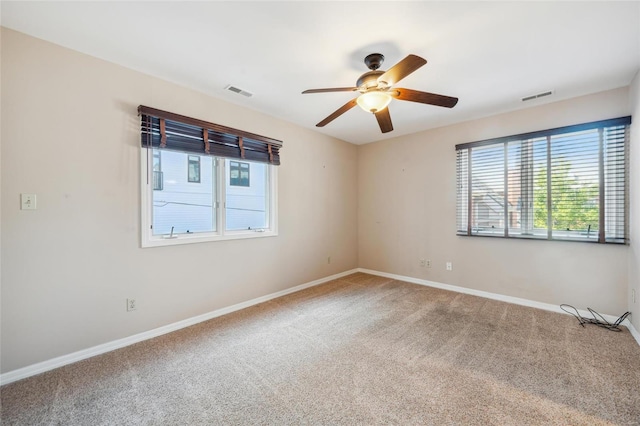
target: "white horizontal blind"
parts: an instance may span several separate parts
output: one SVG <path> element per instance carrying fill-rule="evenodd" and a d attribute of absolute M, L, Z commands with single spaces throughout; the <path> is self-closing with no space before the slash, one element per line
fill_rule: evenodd
<path fill-rule="evenodd" d="M 601 128 L 550 136 L 551 158 L 551 196 L 552 237 L 562 239 L 581 239 L 597 241 L 599 234 L 599 167 L 599 158 L 600 152 L 599 145 Z"/>
<path fill-rule="evenodd" d="M 622 243 L 627 242 L 628 218 L 628 172 L 629 126 L 620 125 L 604 128 L 604 156 L 603 160 L 604 178 L 605 237 L 607 242 Z"/>
<path fill-rule="evenodd" d="M 509 209 L 508 236 L 527 238 L 548 238 L 547 226 L 548 216 L 547 176 L 547 137 L 542 137 L 508 142 L 508 202 Z"/>
<path fill-rule="evenodd" d="M 468 228 L 468 179 L 469 175 L 468 170 L 468 162 L 469 158 L 468 154 L 468 150 L 457 150 L 457 164 L 456 168 L 457 172 L 457 218 L 456 216 L 457 230 L 458 234 L 467 234 Z"/>
<path fill-rule="evenodd" d="M 629 117 L 615 119 L 465 144 L 457 145 L 457 235 L 472 235 L 619 243 L 628 243 L 627 183 L 628 167 L 627 161 Z"/>
<path fill-rule="evenodd" d="M 472 197 L 471 201 L 472 207 L 471 218 L 472 216 L 471 234 L 479 234 L 503 236 L 505 231 L 505 202 L 508 198 L 505 194 L 505 181 L 504 177 L 505 163 L 504 144 L 495 144 L 476 148 L 471 151 L 471 177 Z"/>

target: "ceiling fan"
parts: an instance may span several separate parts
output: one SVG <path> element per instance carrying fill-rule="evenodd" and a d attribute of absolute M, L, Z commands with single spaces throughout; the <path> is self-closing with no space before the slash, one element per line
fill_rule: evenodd
<path fill-rule="evenodd" d="M 451 108 L 457 104 L 458 98 L 402 88 L 396 88 L 392 86 L 427 63 L 424 58 L 411 54 L 386 71 L 378 70 L 384 60 L 384 56 L 378 53 L 374 53 L 365 57 L 364 62 L 370 70 L 359 77 L 355 87 L 347 87 L 303 90 L 302 94 L 350 91 L 359 91 L 360 95 L 345 104 L 316 125 L 318 127 L 323 127 L 358 104 L 364 110 L 375 115 L 382 133 L 391 132 L 393 128 L 389 112 L 387 107 L 393 98 L 400 100 L 415 102 Z"/>

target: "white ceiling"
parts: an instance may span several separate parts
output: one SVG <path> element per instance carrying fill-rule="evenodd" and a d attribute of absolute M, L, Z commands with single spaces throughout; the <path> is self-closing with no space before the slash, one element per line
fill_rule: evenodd
<path fill-rule="evenodd" d="M 362 144 L 512 110 L 628 85 L 640 67 L 640 2 L 338 2 L 272 2 L 21 2 L 1 1 L 1 25 L 207 93 L 208 94 L 356 144 Z M 387 57 L 381 69 L 386 70 L 410 53 L 424 57 L 429 62 L 396 86 L 458 97 L 461 101 L 452 109 L 394 100 L 389 107 L 395 130 L 383 136 L 373 115 L 355 107 L 323 128 L 314 125 L 355 96 L 350 92 L 301 95 L 304 89 L 353 86 L 360 75 L 367 70 L 362 58 L 377 51 Z M 555 95 L 524 103 L 521 97 L 554 89 Z M 254 94 L 249 98 L 223 90 L 229 83 Z"/>

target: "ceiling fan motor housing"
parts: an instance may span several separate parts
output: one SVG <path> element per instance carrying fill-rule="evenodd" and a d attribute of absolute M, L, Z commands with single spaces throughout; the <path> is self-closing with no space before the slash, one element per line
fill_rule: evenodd
<path fill-rule="evenodd" d="M 363 74 L 357 81 L 356 85 L 360 91 L 366 91 L 373 88 L 378 88 L 378 79 L 385 71 L 370 71 Z"/>

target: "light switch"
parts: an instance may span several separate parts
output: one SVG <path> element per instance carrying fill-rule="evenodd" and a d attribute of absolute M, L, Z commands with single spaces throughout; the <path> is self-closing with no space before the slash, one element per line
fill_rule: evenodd
<path fill-rule="evenodd" d="M 21 194 L 21 210 L 35 210 L 36 208 L 36 194 L 23 194 L 25 193 Z"/>

